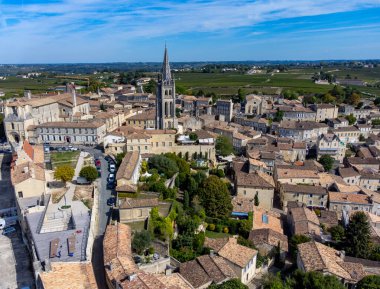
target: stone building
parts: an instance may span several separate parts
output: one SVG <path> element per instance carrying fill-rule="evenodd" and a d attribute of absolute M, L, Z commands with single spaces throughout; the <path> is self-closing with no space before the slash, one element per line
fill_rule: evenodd
<path fill-rule="evenodd" d="M 169 62 L 167 48 L 165 47 L 164 59 L 163 64 L 162 71 L 159 78 L 157 87 L 156 100 L 156 129 L 168 129 L 177 128 L 178 124 L 177 123 L 175 101 L 175 83 L 174 78 L 172 78 Z"/>

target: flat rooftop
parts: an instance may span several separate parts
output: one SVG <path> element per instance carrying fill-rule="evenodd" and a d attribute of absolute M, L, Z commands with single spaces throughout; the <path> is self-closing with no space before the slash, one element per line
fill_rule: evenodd
<path fill-rule="evenodd" d="M 42 261 L 48 259 L 52 262 L 74 262 L 86 260 L 86 250 L 89 226 L 90 224 L 90 216 L 89 212 L 85 213 L 81 212 L 78 216 L 73 213 L 72 217 L 75 225 L 75 229 L 62 230 L 53 232 L 39 233 L 38 228 L 41 220 L 44 216 L 44 212 L 34 212 L 26 215 L 27 220 L 35 246 L 36 252 L 39 260 Z M 59 239 L 57 246 L 56 254 L 57 256 L 50 258 L 51 241 Z M 69 256 L 69 238 L 74 241 L 71 247 L 73 251 Z M 71 206 L 75 206 L 74 201 Z M 75 212 L 74 207 L 72 212 Z"/>

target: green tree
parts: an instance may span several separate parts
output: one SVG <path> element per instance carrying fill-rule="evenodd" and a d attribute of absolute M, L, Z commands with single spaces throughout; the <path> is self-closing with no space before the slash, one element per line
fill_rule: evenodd
<path fill-rule="evenodd" d="M 322 155 L 318 161 L 324 168 L 325 171 L 327 172 L 331 170 L 333 166 L 335 160 L 329 155 Z"/>
<path fill-rule="evenodd" d="M 365 140 L 365 138 L 363 134 L 360 134 L 359 136 L 359 140 L 360 142 L 364 142 Z"/>
<path fill-rule="evenodd" d="M 376 106 L 380 105 L 380 97 L 376 97 L 375 101 L 374 99 L 374 103 Z"/>
<path fill-rule="evenodd" d="M 73 178 L 75 173 L 74 168 L 68 165 L 63 165 L 56 168 L 54 174 L 54 178 L 57 180 L 59 180 L 65 183 L 68 181 L 71 181 Z"/>
<path fill-rule="evenodd" d="M 143 174 L 147 172 L 148 170 L 148 162 L 145 160 L 144 159 L 141 163 L 141 173 L 143 173 Z"/>
<path fill-rule="evenodd" d="M 243 284 L 239 279 L 232 279 L 220 284 L 213 284 L 208 287 L 210 289 L 248 289 L 248 286 Z"/>
<path fill-rule="evenodd" d="M 348 120 L 349 124 L 350 125 L 351 125 L 355 124 L 357 119 L 356 118 L 353 114 L 349 114 L 351 115 L 347 115 L 345 118 Z"/>
<path fill-rule="evenodd" d="M 337 242 L 342 242 L 344 240 L 345 236 L 345 231 L 343 226 L 339 225 L 338 225 L 330 228 L 329 231 L 331 234 L 333 240 Z"/>
<path fill-rule="evenodd" d="M 278 122 L 282 121 L 284 114 L 284 112 L 280 110 L 277 110 L 277 111 L 273 119 L 273 121 Z"/>
<path fill-rule="evenodd" d="M 105 105 L 103 104 L 105 103 L 101 103 L 100 106 L 100 110 L 102 111 L 106 111 L 107 110 Z"/>
<path fill-rule="evenodd" d="M 317 289 L 344 289 L 346 288 L 337 277 L 330 275 L 324 275 L 320 272 L 311 271 L 304 273 L 297 269 L 291 276 L 292 280 L 288 280 L 287 284 L 291 284 L 291 288 Z"/>
<path fill-rule="evenodd" d="M 197 134 L 192 132 L 192 133 L 189 134 L 189 136 L 190 140 L 195 141 L 199 140 L 198 139 L 198 138 Z"/>
<path fill-rule="evenodd" d="M 150 246 L 151 242 L 151 237 L 149 232 L 145 230 L 144 230 L 140 232 L 136 232 L 133 238 L 132 243 L 131 245 L 133 250 L 137 252 L 137 254 L 143 254 L 144 251 Z"/>
<path fill-rule="evenodd" d="M 91 166 L 86 166 L 82 168 L 79 175 L 82 177 L 86 178 L 89 182 L 91 182 L 95 181 L 98 177 L 98 172 L 95 167 Z"/>
<path fill-rule="evenodd" d="M 327 93 L 323 95 L 322 99 L 323 103 L 332 103 L 336 102 L 336 98 L 332 95 L 329 93 Z"/>
<path fill-rule="evenodd" d="M 190 203 L 189 193 L 188 191 L 184 191 L 184 200 L 183 205 L 184 203 L 184 209 L 187 209 L 189 207 Z"/>
<path fill-rule="evenodd" d="M 177 85 L 176 84 L 175 90 L 176 88 L 176 93 L 179 94 L 186 94 L 186 90 L 183 86 Z"/>
<path fill-rule="evenodd" d="M 164 155 L 156 155 L 148 159 L 148 165 L 150 169 L 157 169 L 157 170 L 160 174 L 164 174 L 166 177 L 170 178 L 176 173 L 180 170 L 179 169 L 175 161 L 172 159 Z"/>
<path fill-rule="evenodd" d="M 375 289 L 380 288 L 380 276 L 378 275 L 367 275 L 369 276 L 365 276 L 362 280 L 361 279 L 358 283 L 356 288 L 359 289 Z"/>
<path fill-rule="evenodd" d="M 380 125 L 380 119 L 373 119 L 372 121 L 371 119 L 371 123 L 373 126 L 377 126 Z"/>
<path fill-rule="evenodd" d="M 355 92 L 354 92 L 347 98 L 347 102 L 352 105 L 355 106 L 356 106 L 360 103 L 361 99 L 361 98 L 360 94 L 359 94 Z"/>
<path fill-rule="evenodd" d="M 155 80 L 151 79 L 144 87 L 144 91 L 148 93 L 155 93 L 156 91 L 157 84 Z"/>
<path fill-rule="evenodd" d="M 225 156 L 227 156 L 233 153 L 233 147 L 232 142 L 228 137 L 221 135 L 217 137 L 216 142 L 215 148 L 218 155 Z"/>
<path fill-rule="evenodd" d="M 356 212 L 352 217 L 348 226 L 346 230 L 346 246 L 345 246 L 347 254 L 354 257 L 363 258 L 368 258 L 371 249 L 370 236 L 370 225 L 367 217 L 364 212 Z"/>
<path fill-rule="evenodd" d="M 259 200 L 258 194 L 257 191 L 254 197 L 254 204 L 255 206 L 259 206 L 260 203 Z"/>
<path fill-rule="evenodd" d="M 275 275 L 270 273 L 267 273 L 263 275 L 262 281 L 263 289 L 282 289 L 284 288 L 284 284 L 279 273 Z"/>
<path fill-rule="evenodd" d="M 207 216 L 217 218 L 229 217 L 232 210 L 231 197 L 227 187 L 225 183 L 220 179 L 217 176 L 211 175 L 202 183 L 199 190 L 199 194 L 201 201 L 202 206 L 205 208 Z"/>
<path fill-rule="evenodd" d="M 298 99 L 299 96 L 297 92 L 289 90 L 285 90 L 282 94 L 283 94 L 283 96 L 285 99 L 294 100 Z"/>
<path fill-rule="evenodd" d="M 293 235 L 289 242 L 289 250 L 293 260 L 296 260 L 297 258 L 298 248 L 296 247 L 300 244 L 308 242 L 311 240 L 310 237 L 309 237 L 305 235 Z"/>
<path fill-rule="evenodd" d="M 122 152 L 124 153 L 120 153 L 115 156 L 116 164 L 118 167 L 119 167 L 124 157 L 125 157 L 126 153 Z"/>

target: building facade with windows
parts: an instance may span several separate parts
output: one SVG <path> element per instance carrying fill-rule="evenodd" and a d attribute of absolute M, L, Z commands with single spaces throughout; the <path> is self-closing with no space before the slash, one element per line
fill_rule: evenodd
<path fill-rule="evenodd" d="M 89 144 L 94 145 L 102 143 L 103 139 L 106 134 L 106 125 L 103 123 L 94 121 L 92 122 L 52 122 L 39 125 L 36 127 L 37 143 L 55 143 L 60 144 L 64 143 L 69 144 Z"/>

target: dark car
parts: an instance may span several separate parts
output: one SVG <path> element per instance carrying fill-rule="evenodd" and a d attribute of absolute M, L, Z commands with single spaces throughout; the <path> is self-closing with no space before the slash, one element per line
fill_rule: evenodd
<path fill-rule="evenodd" d="M 108 182 L 107 185 L 107 189 L 109 190 L 113 190 L 116 186 L 117 185 L 113 182 Z"/>
<path fill-rule="evenodd" d="M 110 197 L 107 201 L 107 205 L 110 206 L 112 206 L 116 204 L 116 198 L 114 197 Z"/>
<path fill-rule="evenodd" d="M 105 160 L 108 162 L 113 161 L 113 160 L 108 154 L 106 157 L 105 155 Z"/>

